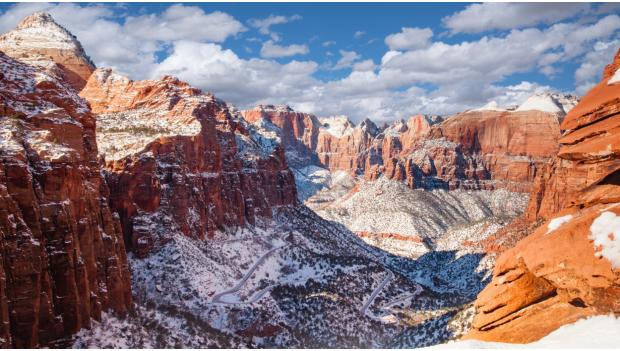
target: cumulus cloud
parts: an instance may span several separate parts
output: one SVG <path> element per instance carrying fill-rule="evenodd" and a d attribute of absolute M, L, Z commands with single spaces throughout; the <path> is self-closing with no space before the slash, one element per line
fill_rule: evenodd
<path fill-rule="evenodd" d="M 176 4 L 169 7 L 163 12 L 159 14 L 152 14 L 126 18 L 125 29 L 133 36 L 141 39 L 167 41 L 182 40 L 190 40 L 216 42 L 220 42 L 247 29 L 242 24 L 229 14 L 217 11 L 210 13 L 205 13 L 201 8 L 194 6 L 185 6 L 180 4 Z"/>
<path fill-rule="evenodd" d="M 0 29 L 7 30 L 14 27 L 23 17 L 37 10 L 47 10 L 63 25 L 75 34 L 98 66 L 111 66 L 135 79 L 155 78 L 168 73 L 244 108 L 261 103 L 283 103 L 299 110 L 322 115 L 346 114 L 357 120 L 367 117 L 380 121 L 387 121 L 417 113 L 449 114 L 480 106 L 493 99 L 502 105 L 519 104 L 531 94 L 552 88 L 532 81 L 524 81 L 516 84 L 510 79 L 519 73 L 537 71 L 552 76 L 566 67 L 565 63 L 576 64 L 575 80 L 577 92 L 582 93 L 599 79 L 602 67 L 610 61 L 619 44 L 620 16 L 589 13 L 579 20 L 527 28 L 533 22 L 513 21 L 508 30 L 459 42 L 434 40 L 432 30 L 424 28 L 405 28 L 384 38 L 389 49 L 376 62 L 355 51 L 341 50 L 336 64 L 306 60 L 274 59 L 308 54 L 308 45 L 282 45 L 272 38 L 278 35 L 271 30 L 272 26 L 296 20 L 295 16 L 273 16 L 248 22 L 247 26 L 257 28 L 260 33 L 271 36 L 260 48 L 261 57 L 244 59 L 222 45 L 246 28 L 231 16 L 221 12 L 194 11 L 195 7 L 176 4 L 157 13 L 127 17 L 111 10 L 110 5 L 96 5 L 24 3 L 13 5 L 0 15 Z M 338 69 L 338 78 L 316 78 L 316 74 L 320 67 L 330 70 Z M 503 29 L 493 22 L 480 22 L 488 29 Z M 331 48 L 329 54 L 339 48 L 328 41 L 318 45 Z M 451 29 L 458 31 L 473 31 L 462 24 Z M 539 17 L 535 23 L 545 24 L 553 20 Z M 180 17 L 187 17 L 188 23 L 181 23 Z M 210 26 L 216 30 L 202 31 Z M 600 6 L 597 11 L 609 11 Z"/>
<path fill-rule="evenodd" d="M 359 39 L 363 37 L 366 33 L 365 31 L 359 31 L 359 30 L 354 33 L 354 38 Z"/>
<path fill-rule="evenodd" d="M 334 66 L 333 69 L 336 70 L 352 67 L 354 62 L 360 59 L 362 57 L 357 52 L 353 51 L 340 50 L 339 52 L 341 56 L 341 57 L 338 61 Z"/>
<path fill-rule="evenodd" d="M 280 39 L 278 34 L 271 31 L 271 26 L 283 24 L 303 19 L 300 15 L 285 16 L 279 15 L 271 15 L 266 18 L 258 19 L 250 19 L 248 22 L 250 26 L 258 29 L 261 34 L 268 35 L 272 36 L 272 40 L 279 41 Z"/>
<path fill-rule="evenodd" d="M 261 102 L 286 103 L 297 96 L 303 95 L 304 90 L 319 83 L 312 77 L 318 66 L 315 62 L 307 61 L 292 61 L 285 64 L 281 64 L 275 61 L 255 58 L 247 60 L 241 59 L 231 50 L 225 49 L 217 44 L 188 41 L 176 41 L 173 47 L 172 53 L 158 65 L 152 76 L 157 77 L 168 74 L 175 76 L 198 87 L 215 92 L 219 97 L 242 106 L 246 106 Z"/>
<path fill-rule="evenodd" d="M 390 50 L 409 50 L 422 48 L 428 46 L 433 35 L 433 31 L 429 28 L 411 28 L 403 27 L 401 32 L 388 35 L 385 39 L 386 44 Z"/>
<path fill-rule="evenodd" d="M 469 5 L 462 11 L 446 17 L 442 19 L 443 24 L 454 33 L 464 32 L 465 33 L 477 33 L 492 30 L 497 30 L 516 29 L 536 25 L 540 23 L 550 23 L 572 17 L 589 9 L 591 5 L 580 3 L 490 3 L 475 4 Z"/>
<path fill-rule="evenodd" d="M 580 65 L 575 72 L 576 93 L 581 95 L 586 93 L 590 89 L 601 79 L 601 73 L 606 65 L 612 61 L 614 56 L 620 45 L 620 40 L 616 39 L 608 42 L 599 41 L 594 45 L 593 50 L 587 53 Z"/>
<path fill-rule="evenodd" d="M 98 66 L 114 68 L 120 72 L 139 79 L 148 77 L 157 64 L 156 53 L 162 50 L 166 42 L 187 37 L 196 40 L 219 42 L 244 30 L 243 25 L 231 16 L 221 12 L 206 13 L 198 7 L 176 4 L 169 7 L 161 13 L 127 17 L 124 22 L 114 18 L 110 7 L 103 5 L 82 5 L 70 3 L 51 4 L 41 3 L 17 3 L 0 15 L 0 28 L 5 31 L 14 28 L 21 19 L 36 11 L 48 11 L 58 23 L 64 26 L 75 35 Z"/>
<path fill-rule="evenodd" d="M 307 45 L 294 44 L 286 46 L 282 46 L 275 43 L 271 40 L 270 40 L 262 44 L 260 53 L 261 57 L 268 58 L 273 58 L 286 57 L 298 55 L 304 55 L 309 53 L 309 49 Z"/>

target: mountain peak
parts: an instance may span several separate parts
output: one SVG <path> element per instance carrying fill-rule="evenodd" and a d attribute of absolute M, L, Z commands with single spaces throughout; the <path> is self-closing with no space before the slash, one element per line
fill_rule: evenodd
<path fill-rule="evenodd" d="M 33 27 L 37 27 L 49 24 L 53 24 L 60 27 L 54 20 L 50 14 L 46 12 L 36 12 L 26 17 L 17 25 L 16 29 L 20 29 Z"/>
<path fill-rule="evenodd" d="M 16 28 L 0 36 L 0 50 L 14 58 L 32 64 L 38 64 L 47 65 L 50 60 L 59 65 L 64 72 L 64 79 L 79 91 L 95 68 L 94 64 L 85 52 L 82 46 L 75 36 L 65 28 L 57 23 L 49 13 L 43 12 L 35 12 L 22 20 Z"/>

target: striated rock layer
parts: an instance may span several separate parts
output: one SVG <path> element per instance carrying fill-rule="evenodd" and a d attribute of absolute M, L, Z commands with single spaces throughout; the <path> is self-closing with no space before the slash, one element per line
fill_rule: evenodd
<path fill-rule="evenodd" d="M 620 50 L 613 63 L 606 67 L 601 83 L 594 87 L 564 119 L 562 127 L 565 132 L 559 141 L 561 145 L 556 158 L 537 179 L 530 200 L 527 218 L 531 220 L 547 220 L 541 226 L 498 259 L 492 281 L 478 297 L 476 304 L 477 312 L 468 338 L 510 342 L 530 342 L 538 339 L 561 326 L 586 316 L 611 313 L 620 314 L 620 114 L 620 85 L 611 79 L 620 66 Z"/>
<path fill-rule="evenodd" d="M 230 106 L 172 77 L 165 77 L 160 80 L 134 81 L 100 68 L 91 77 L 81 94 L 90 104 L 97 116 L 100 153 L 106 158 L 107 178 L 112 190 L 111 201 L 113 209 L 119 213 L 129 248 L 140 256 L 144 256 L 165 242 L 173 232 L 181 232 L 186 236 L 201 239 L 215 235 L 217 231 L 255 223 L 260 217 L 272 218 L 272 207 L 296 204 L 296 193 L 293 175 L 287 165 L 283 149 L 271 123 L 257 126 L 248 124 Z"/>
<path fill-rule="evenodd" d="M 37 12 L 22 20 L 15 29 L 0 36 L 0 50 L 13 58 L 24 58 L 30 61 L 37 60 L 44 62 L 54 62 L 60 70 L 59 78 L 70 85 L 78 91 L 84 86 L 86 81 L 96 67 L 84 51 L 81 45 L 71 33 L 55 22 L 49 14 L 41 12 Z"/>
<path fill-rule="evenodd" d="M 289 160 L 294 159 L 309 160 L 332 171 L 346 171 L 371 180 L 384 176 L 405 182 L 412 188 L 477 189 L 489 189 L 503 188 L 520 192 L 529 192 L 532 184 L 540 169 L 557 153 L 559 133 L 558 114 L 536 110 L 518 111 L 496 110 L 473 110 L 453 116 L 445 120 L 421 115 L 413 116 L 407 121 L 397 121 L 383 128 L 379 128 L 368 119 L 356 126 L 343 117 L 318 119 L 311 115 L 295 112 L 286 106 L 274 107 L 259 107 L 243 112 L 244 118 L 253 123 L 262 120 L 268 120 L 280 127 Z"/>
<path fill-rule="evenodd" d="M 95 135 L 95 121 L 86 104 L 65 82 L 64 67 L 35 57 L 31 63 L 23 54 L 18 61 L 0 52 L 0 302 L 0 347 L 29 348 L 43 346 L 90 325 L 92 318 L 99 319 L 103 311 L 111 310 L 124 315 L 131 307 L 130 279 L 119 218 L 111 212 L 108 206 L 109 190 L 101 174 Z"/>

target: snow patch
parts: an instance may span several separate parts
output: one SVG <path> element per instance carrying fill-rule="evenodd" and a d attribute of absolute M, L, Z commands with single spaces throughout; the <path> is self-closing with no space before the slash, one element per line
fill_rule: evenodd
<path fill-rule="evenodd" d="M 590 237 L 593 241 L 597 257 L 603 257 L 610 261 L 614 269 L 620 268 L 620 216 L 618 216 L 612 212 L 607 211 L 600 214 L 600 216 L 594 220 L 590 228 L 591 233 Z"/>
<path fill-rule="evenodd" d="M 609 85 L 614 84 L 620 82 L 620 69 L 617 69 L 612 77 L 608 80 L 607 84 Z"/>
<path fill-rule="evenodd" d="M 557 229 L 564 224 L 570 222 L 574 216 L 570 215 L 566 215 L 561 217 L 555 218 L 550 221 L 548 225 L 548 231 L 544 234 L 546 235 L 552 232 Z"/>

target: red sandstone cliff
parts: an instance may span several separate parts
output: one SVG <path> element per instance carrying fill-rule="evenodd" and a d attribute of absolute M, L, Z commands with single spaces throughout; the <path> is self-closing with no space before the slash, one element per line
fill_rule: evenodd
<path fill-rule="evenodd" d="M 620 254 L 618 250 L 620 237 L 620 136 L 620 84 L 612 82 L 611 78 L 620 66 L 620 50 L 613 63 L 606 67 L 601 83 L 594 87 L 566 117 L 562 123 L 563 135 L 559 140 L 560 148 L 556 158 L 537 179 L 531 195 L 527 218 L 531 220 L 538 218 L 548 219 L 536 231 L 502 254 L 497 263 L 492 281 L 478 297 L 476 304 L 477 312 L 469 338 L 510 342 L 530 342 L 538 339 L 561 326 L 586 316 L 611 313 L 620 314 Z"/>
<path fill-rule="evenodd" d="M 23 54 L 18 61 L 0 52 L 0 247 L 0 346 L 22 348 L 42 346 L 90 325 L 92 318 L 99 319 L 102 312 L 110 309 L 122 314 L 127 312 L 131 305 L 130 280 L 119 218 L 111 212 L 108 206 L 109 190 L 101 174 L 95 135 L 95 121 L 86 103 L 65 83 L 64 68 L 36 57 L 32 65 Z M 39 67 L 44 62 L 45 69 Z"/>
<path fill-rule="evenodd" d="M 172 77 L 165 77 L 160 80 L 133 81 L 113 73 L 108 69 L 100 69 L 94 72 L 81 94 L 90 104 L 97 117 L 97 137 L 101 146 L 100 152 L 106 159 L 108 181 L 112 190 L 111 201 L 113 209 L 119 213 L 129 248 L 139 255 L 145 255 L 176 232 L 199 239 L 212 236 L 219 230 L 254 223 L 261 217 L 271 218 L 273 206 L 296 204 L 296 191 L 293 176 L 287 165 L 279 138 L 270 130 L 276 127 L 271 124 L 249 125 L 227 104 Z"/>
<path fill-rule="evenodd" d="M 343 170 L 362 175 L 367 179 L 375 179 L 382 175 L 405 182 L 412 188 L 449 188 L 487 189 L 504 188 L 527 193 L 539 171 L 557 152 L 557 142 L 560 135 L 557 114 L 533 110 L 525 111 L 470 111 L 456 115 L 445 120 L 419 115 L 411 117 L 408 121 L 397 121 L 383 129 L 378 128 L 368 119 L 356 127 L 344 117 L 320 119 L 286 109 L 273 108 L 266 112 L 260 107 L 243 113 L 246 119 L 253 123 L 261 119 L 267 119 L 281 128 L 288 158 L 299 158 L 302 148 L 304 159 L 310 159 L 312 154 L 319 160 L 314 163 L 332 171 Z"/>

